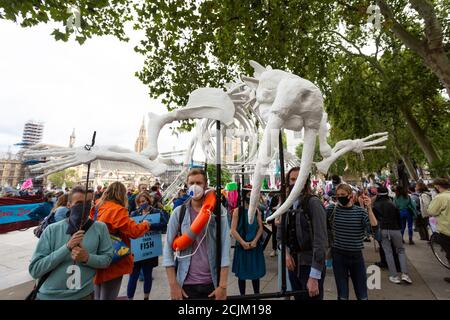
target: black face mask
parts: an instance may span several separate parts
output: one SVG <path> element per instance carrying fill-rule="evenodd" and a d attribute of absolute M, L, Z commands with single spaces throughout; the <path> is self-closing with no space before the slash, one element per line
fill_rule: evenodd
<path fill-rule="evenodd" d="M 351 200 L 347 197 L 349 196 L 345 196 L 343 197 L 337 197 L 337 199 L 342 206 L 346 206 L 350 201 Z"/>
<path fill-rule="evenodd" d="M 249 204 L 250 202 L 250 198 L 249 197 L 245 197 L 244 202 L 245 200 L 245 204 Z"/>
<path fill-rule="evenodd" d="M 86 203 L 85 209 L 84 216 L 82 212 L 83 210 L 83 202 L 78 202 L 74 205 L 71 207 L 68 222 L 67 234 L 73 235 L 75 233 L 80 229 L 82 223 L 85 224 L 89 218 L 89 214 L 91 207 L 91 200 Z"/>

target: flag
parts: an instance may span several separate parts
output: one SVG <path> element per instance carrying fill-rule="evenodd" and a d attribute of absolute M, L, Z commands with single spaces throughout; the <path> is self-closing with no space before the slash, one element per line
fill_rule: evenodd
<path fill-rule="evenodd" d="M 30 178 L 26 180 L 22 185 L 21 190 L 23 190 L 28 189 L 33 187 L 33 185 L 32 178 Z"/>

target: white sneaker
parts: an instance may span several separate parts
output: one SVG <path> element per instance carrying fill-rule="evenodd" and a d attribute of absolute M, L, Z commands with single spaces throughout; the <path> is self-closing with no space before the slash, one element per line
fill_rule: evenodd
<path fill-rule="evenodd" d="M 400 278 L 397 276 L 389 276 L 389 281 L 396 284 L 400 284 L 401 282 Z"/>
<path fill-rule="evenodd" d="M 409 284 L 412 284 L 412 281 L 410 277 L 406 274 L 402 274 L 401 277 L 401 279 Z"/>

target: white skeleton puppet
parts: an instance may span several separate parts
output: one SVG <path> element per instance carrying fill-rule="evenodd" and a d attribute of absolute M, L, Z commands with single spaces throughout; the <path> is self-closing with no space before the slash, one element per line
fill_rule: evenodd
<path fill-rule="evenodd" d="M 376 145 L 388 139 L 386 132 L 374 134 L 363 139 L 339 141 L 333 149 L 327 144 L 327 115 L 324 111 L 322 94 L 318 87 L 309 81 L 293 74 L 280 70 L 272 70 L 270 67 L 266 68 L 253 61 L 249 62 L 255 70 L 254 77 L 242 77 L 243 81 L 256 90 L 256 103 L 254 108 L 259 110 L 260 115 L 266 123 L 263 137 L 260 146 L 255 170 L 252 181 L 253 188 L 251 194 L 249 210 L 249 222 L 253 220 L 259 197 L 263 176 L 266 171 L 274 151 L 274 147 L 278 145 L 278 136 L 280 128 L 297 131 L 304 129 L 304 140 L 299 177 L 285 202 L 266 221 L 272 220 L 285 213 L 299 196 L 303 189 L 312 167 L 316 138 L 319 134 L 320 150 L 323 160 L 316 164 L 317 169 L 325 174 L 332 163 L 345 153 L 352 151 L 360 153 L 364 150 L 375 149 L 384 149 L 385 147 Z M 375 137 L 379 138 L 372 141 L 367 141 Z"/>
<path fill-rule="evenodd" d="M 141 152 L 142 154 L 152 160 L 156 159 L 158 155 L 158 150 L 157 141 L 161 130 L 165 125 L 173 122 L 194 119 L 204 119 L 217 120 L 227 125 L 233 124 L 235 113 L 235 107 L 230 97 L 224 90 L 217 88 L 206 88 L 200 88 L 191 92 L 186 106 L 163 115 L 157 115 L 149 112 L 148 133 L 148 139 L 149 143 L 147 148 Z"/>
<path fill-rule="evenodd" d="M 42 144 L 33 147 L 24 153 L 24 157 L 30 159 L 46 158 L 51 160 L 43 163 L 30 166 L 31 173 L 45 172 L 36 178 L 42 178 L 53 173 L 58 172 L 70 167 L 74 167 L 83 164 L 88 164 L 96 160 L 103 160 L 120 161 L 133 163 L 148 170 L 155 175 L 159 175 L 163 173 L 168 169 L 164 159 L 160 159 L 153 161 L 142 155 L 127 149 L 116 146 L 95 146 L 88 150 L 84 147 L 69 148 L 61 147 L 54 147 Z"/>
<path fill-rule="evenodd" d="M 218 120 L 223 123 L 229 125 L 233 124 L 235 113 L 235 108 L 232 100 L 224 90 L 216 88 L 199 88 L 191 93 L 189 97 L 188 104 L 182 108 L 161 116 L 149 112 L 148 133 L 149 146 L 139 154 L 127 149 L 116 146 L 95 146 L 88 150 L 84 147 L 70 148 L 58 147 L 54 147 L 42 144 L 35 146 L 24 153 L 24 157 L 30 159 L 44 158 L 51 159 L 44 163 L 30 166 L 31 172 L 46 172 L 36 178 L 41 178 L 56 172 L 61 171 L 67 168 L 90 163 L 96 160 L 102 160 L 121 161 L 133 163 L 142 167 L 148 170 L 155 175 L 159 175 L 166 171 L 168 165 L 172 160 L 166 159 L 158 158 L 157 140 L 160 131 L 165 124 L 177 121 L 192 119 L 201 119 Z M 201 135 L 196 135 L 191 143 L 190 150 L 195 146 Z M 201 142 L 206 145 L 206 141 Z"/>
<path fill-rule="evenodd" d="M 267 69 L 255 62 L 249 61 L 255 70 L 254 78 L 242 77 L 248 87 L 243 83 L 233 84 L 227 91 L 217 88 L 199 88 L 191 93 L 186 106 L 162 116 L 149 113 L 148 132 L 149 146 L 139 154 L 116 146 L 101 147 L 96 145 L 89 151 L 83 147 L 75 148 L 54 148 L 42 145 L 28 151 L 23 155 L 28 158 L 36 158 L 45 157 L 52 160 L 46 163 L 30 166 L 32 172 L 46 171 L 43 176 L 81 164 L 86 164 L 98 159 L 131 162 L 147 169 L 157 176 L 166 170 L 165 159 L 158 158 L 157 139 L 163 126 L 174 121 L 193 119 L 203 119 L 197 132 L 192 141 L 186 156 L 185 165 L 190 160 L 196 144 L 200 141 L 204 152 L 209 161 L 214 161 L 215 154 L 210 131 L 214 121 L 219 121 L 229 128 L 233 128 L 235 121 L 239 122 L 249 138 L 250 153 L 245 162 L 251 164 L 256 163 L 252 186 L 261 186 L 263 174 L 274 154 L 274 146 L 278 144 L 278 133 L 281 128 L 297 131 L 304 129 L 304 145 L 299 178 L 286 202 L 268 219 L 273 219 L 287 210 L 301 192 L 312 165 L 316 137 L 319 133 L 321 155 L 325 158 L 315 166 L 325 174 L 329 167 L 337 158 L 350 151 L 361 152 L 368 149 L 381 149 L 385 147 L 375 145 L 387 140 L 387 133 L 374 134 L 364 139 L 340 141 L 333 149 L 327 144 L 327 118 L 323 108 L 323 101 L 321 91 L 309 81 L 284 71 Z M 258 187 L 252 189 L 249 213 L 249 220 L 253 221 L 254 214 L 260 191 Z M 263 139 L 258 152 L 257 148 L 257 129 L 249 114 L 264 127 Z M 367 141 L 376 136 L 381 137 L 373 141 Z M 270 144 L 271 137 L 276 143 Z"/>

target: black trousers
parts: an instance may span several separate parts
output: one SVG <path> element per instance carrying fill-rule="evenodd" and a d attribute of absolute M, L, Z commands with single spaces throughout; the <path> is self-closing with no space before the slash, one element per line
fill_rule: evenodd
<path fill-rule="evenodd" d="M 418 215 L 416 219 L 416 226 L 418 233 L 419 231 L 420 238 L 421 240 L 425 240 L 427 241 L 429 240 L 428 225 L 429 224 L 428 219 L 430 218 L 426 217 L 421 216 L 423 215 Z"/>
<path fill-rule="evenodd" d="M 271 221 L 272 233 L 272 249 L 273 251 L 277 251 L 277 227 L 274 221 L 274 220 Z"/>
<path fill-rule="evenodd" d="M 311 266 L 299 265 L 298 259 L 295 260 L 296 266 L 294 271 L 288 271 L 289 280 L 291 284 L 292 290 L 293 291 L 307 290 L 307 283 L 309 279 L 309 275 L 311 270 Z M 324 292 L 324 282 L 326 274 L 326 266 L 322 271 L 322 278 L 318 281 L 319 289 L 319 295 L 312 298 L 306 293 L 304 294 L 294 295 L 294 300 L 323 300 Z"/>
<path fill-rule="evenodd" d="M 212 299 L 208 297 L 215 289 L 214 285 L 215 284 L 211 283 L 209 284 L 187 285 L 183 285 L 183 289 L 188 296 L 188 298 L 182 298 L 185 300 L 203 300 Z"/>

